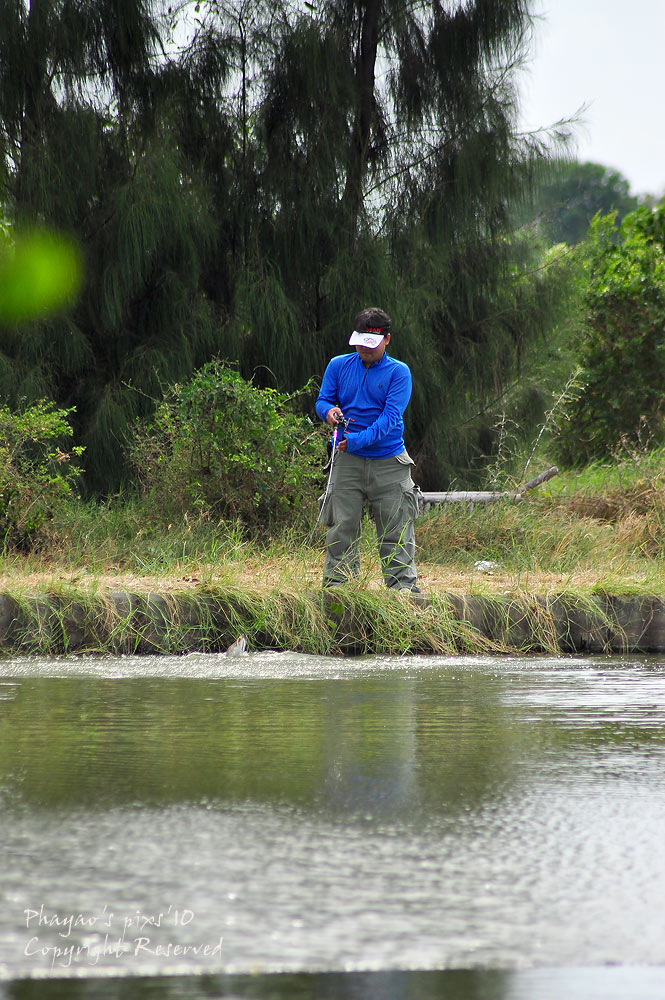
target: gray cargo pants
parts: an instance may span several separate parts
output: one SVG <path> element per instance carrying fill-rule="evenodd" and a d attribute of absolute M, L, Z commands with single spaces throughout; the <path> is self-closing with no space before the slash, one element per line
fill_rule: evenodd
<path fill-rule="evenodd" d="M 322 522 L 328 526 L 326 556 L 323 573 L 323 586 L 343 583 L 348 577 L 358 575 L 360 569 L 359 548 L 363 502 L 368 501 L 377 532 L 379 553 L 385 582 L 389 588 L 410 589 L 416 586 L 414 519 L 418 512 L 417 489 L 411 477 L 412 460 L 406 451 L 397 456 L 383 459 L 366 459 L 344 452 L 336 453 L 329 495 L 322 513 Z"/>

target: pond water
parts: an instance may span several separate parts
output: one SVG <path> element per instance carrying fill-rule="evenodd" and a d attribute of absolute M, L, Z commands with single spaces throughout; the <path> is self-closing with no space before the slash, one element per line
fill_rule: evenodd
<path fill-rule="evenodd" d="M 528 997 L 665 997 L 665 660 L 661 658 L 552 658 L 426 657 L 339 659 L 258 652 L 238 659 L 221 656 L 18 659 L 0 663 L 0 998 L 67 997 L 353 997 L 518 1000 Z"/>

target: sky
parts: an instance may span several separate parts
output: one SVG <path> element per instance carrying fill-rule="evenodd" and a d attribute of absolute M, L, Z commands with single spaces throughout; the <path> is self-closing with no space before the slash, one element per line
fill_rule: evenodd
<path fill-rule="evenodd" d="M 536 23 L 529 62 L 521 77 L 522 126 L 532 130 L 572 116 L 583 106 L 582 123 L 575 129 L 576 143 L 573 153 L 582 161 L 590 160 L 618 170 L 629 180 L 632 194 L 648 193 L 658 195 L 665 193 L 665 73 L 665 0 L 536 0 L 535 11 L 541 18 Z"/>

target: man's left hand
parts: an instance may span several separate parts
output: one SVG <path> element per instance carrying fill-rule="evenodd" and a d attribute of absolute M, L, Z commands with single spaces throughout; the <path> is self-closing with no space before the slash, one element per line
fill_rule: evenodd
<path fill-rule="evenodd" d="M 346 452 L 347 450 L 347 442 L 346 438 L 344 438 L 338 443 L 336 451 L 340 452 Z"/>

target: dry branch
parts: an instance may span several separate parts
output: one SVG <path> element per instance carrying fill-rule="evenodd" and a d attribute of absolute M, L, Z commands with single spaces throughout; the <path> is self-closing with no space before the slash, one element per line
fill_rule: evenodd
<path fill-rule="evenodd" d="M 429 511 L 432 505 L 459 502 L 469 504 L 494 502 L 504 499 L 519 501 L 526 492 L 532 490 L 558 473 L 558 467 L 552 466 L 529 481 L 517 491 L 459 491 L 437 492 L 420 492 L 421 514 Z"/>

